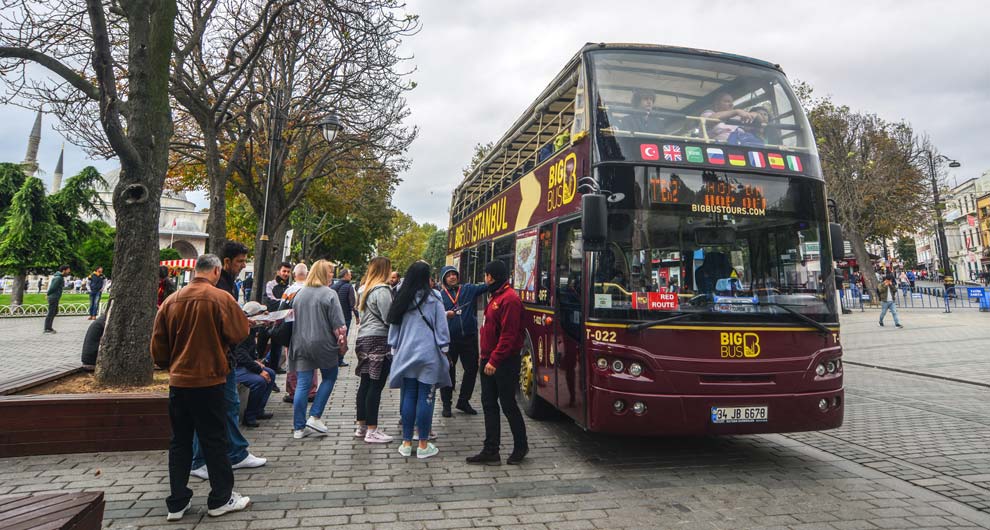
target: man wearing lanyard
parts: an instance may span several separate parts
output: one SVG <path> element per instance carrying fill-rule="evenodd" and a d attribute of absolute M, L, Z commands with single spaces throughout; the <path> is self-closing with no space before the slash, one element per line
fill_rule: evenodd
<path fill-rule="evenodd" d="M 478 328 L 476 314 L 476 299 L 487 291 L 487 287 L 484 283 L 460 285 L 458 270 L 451 266 L 447 266 L 441 269 L 441 296 L 446 312 L 451 341 L 447 354 L 450 364 L 451 387 L 441 388 L 441 397 L 443 405 L 442 415 L 447 418 L 452 416 L 453 385 L 456 385 L 456 363 L 459 358 L 464 372 L 456 408 L 467 414 L 476 415 L 477 411 L 470 405 L 469 401 L 473 393 L 478 373 Z"/>

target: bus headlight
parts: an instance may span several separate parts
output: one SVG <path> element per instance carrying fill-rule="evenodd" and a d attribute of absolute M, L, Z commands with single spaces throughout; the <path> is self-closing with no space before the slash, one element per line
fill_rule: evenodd
<path fill-rule="evenodd" d="M 598 369 L 602 370 L 606 370 L 608 367 L 608 360 L 603 357 L 599 357 L 596 362 Z"/>
<path fill-rule="evenodd" d="M 612 370 L 617 373 L 621 373 L 624 369 L 624 365 L 622 361 L 620 360 L 614 360 L 612 363 Z"/>
<path fill-rule="evenodd" d="M 824 398 L 820 400 L 818 405 L 821 412 L 825 412 L 828 408 L 829 404 L 828 400 Z"/>
<path fill-rule="evenodd" d="M 820 377 L 825 375 L 826 373 L 826 368 L 824 364 L 819 363 L 816 368 L 815 373 L 816 371 L 816 375 Z"/>
<path fill-rule="evenodd" d="M 616 400 L 613 404 L 613 408 L 616 413 L 622 412 L 625 408 L 625 403 L 621 400 Z"/>
<path fill-rule="evenodd" d="M 646 405 L 643 403 L 638 401 L 633 404 L 632 409 L 633 413 L 637 415 L 643 415 L 646 411 Z"/>
<path fill-rule="evenodd" d="M 639 363 L 635 363 L 635 362 L 630 364 L 629 368 L 629 372 L 631 376 L 637 377 L 641 375 L 643 371 L 642 367 Z M 635 404 L 634 406 L 634 412 L 635 410 Z"/>
<path fill-rule="evenodd" d="M 826 368 L 828 373 L 831 374 L 835 373 L 836 369 L 836 365 L 835 361 L 828 361 L 827 366 Z"/>

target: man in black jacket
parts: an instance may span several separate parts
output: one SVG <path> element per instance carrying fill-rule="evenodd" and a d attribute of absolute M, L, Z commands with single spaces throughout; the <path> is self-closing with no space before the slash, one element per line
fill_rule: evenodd
<path fill-rule="evenodd" d="M 48 311 L 44 323 L 44 333 L 49 334 L 54 334 L 53 323 L 54 319 L 58 312 L 59 304 L 63 291 L 65 283 L 64 276 L 70 274 L 70 267 L 63 264 L 53 276 L 50 281 L 47 293 Z"/>
<path fill-rule="evenodd" d="M 233 349 L 236 365 L 236 373 L 237 383 L 247 386 L 250 391 L 248 400 L 242 421 L 245 426 L 252 428 L 259 427 L 258 419 L 265 420 L 273 417 L 272 413 L 265 412 L 265 408 L 271 394 L 275 387 L 275 371 L 266 367 L 256 357 L 256 345 L 255 340 L 257 328 L 252 326 L 249 337 Z M 265 306 L 253 301 L 245 304 L 243 310 L 248 318 L 265 312 Z"/>
<path fill-rule="evenodd" d="M 352 317 L 357 317 L 357 300 L 355 291 L 351 283 L 352 275 L 350 269 L 343 269 L 339 278 L 332 287 L 337 293 L 343 313 L 348 334 L 352 321 Z M 340 356 L 339 366 L 344 367 L 349 365 L 343 360 L 344 356 Z"/>

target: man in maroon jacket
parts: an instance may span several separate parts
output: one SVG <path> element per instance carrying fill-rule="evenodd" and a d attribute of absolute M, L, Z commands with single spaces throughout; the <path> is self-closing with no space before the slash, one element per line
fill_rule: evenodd
<path fill-rule="evenodd" d="M 521 360 L 520 353 L 523 343 L 523 307 L 518 295 L 508 282 L 508 267 L 503 262 L 495 260 L 485 266 L 485 280 L 491 294 L 491 298 L 484 312 L 485 320 L 480 333 L 480 364 L 484 366 L 481 376 L 481 399 L 484 413 L 486 434 L 483 451 L 466 459 L 469 464 L 500 464 L 500 406 L 507 419 L 513 436 L 513 451 L 507 460 L 507 464 L 520 464 L 529 451 L 525 424 L 516 400 L 516 391 L 519 386 Z"/>

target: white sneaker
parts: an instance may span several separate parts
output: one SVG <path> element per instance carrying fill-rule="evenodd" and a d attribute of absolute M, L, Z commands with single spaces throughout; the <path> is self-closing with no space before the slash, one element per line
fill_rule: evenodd
<path fill-rule="evenodd" d="M 198 478 L 202 480 L 209 480 L 208 469 L 206 465 L 201 466 L 201 467 L 191 470 L 190 475 L 194 477 Z"/>
<path fill-rule="evenodd" d="M 216 517 L 223 515 L 230 512 L 239 511 L 247 508 L 250 504 L 250 498 L 239 494 L 233 491 L 229 500 L 223 505 L 217 508 L 211 509 L 207 512 L 209 516 Z"/>
<path fill-rule="evenodd" d="M 432 443 L 428 443 L 426 448 L 417 448 L 417 459 L 424 459 L 432 457 L 438 454 L 439 450 Z"/>
<path fill-rule="evenodd" d="M 410 457 L 412 453 L 413 447 L 414 446 L 410 445 L 400 444 L 398 451 L 401 456 L 406 457 Z"/>
<path fill-rule="evenodd" d="M 392 441 L 393 437 L 384 433 L 380 430 L 376 430 L 372 431 L 368 431 L 363 440 L 367 443 L 387 443 Z"/>
<path fill-rule="evenodd" d="M 358 426 L 354 432 L 354 437 L 358 438 L 362 438 L 366 436 L 367 432 L 367 427 Z"/>
<path fill-rule="evenodd" d="M 321 420 L 321 419 L 314 416 L 310 416 L 306 422 L 306 426 L 320 433 L 325 434 L 328 432 L 328 428 Z"/>
<path fill-rule="evenodd" d="M 237 463 L 232 465 L 232 469 L 255 468 L 263 466 L 267 463 L 267 459 L 259 457 L 249 453 L 244 459 Z"/>
<path fill-rule="evenodd" d="M 300 430 L 294 430 L 293 433 L 293 438 L 296 439 L 301 439 L 309 435 L 310 434 L 308 430 L 302 429 L 298 429 Z"/>
<path fill-rule="evenodd" d="M 184 515 L 191 507 L 191 498 L 186 506 L 177 512 L 168 512 L 166 519 L 168 521 L 176 521 L 180 520 Z"/>

